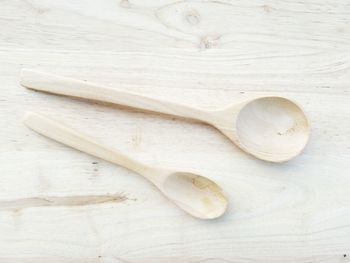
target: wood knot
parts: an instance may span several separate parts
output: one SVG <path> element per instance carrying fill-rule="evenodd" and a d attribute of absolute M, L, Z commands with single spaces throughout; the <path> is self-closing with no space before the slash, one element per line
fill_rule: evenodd
<path fill-rule="evenodd" d="M 48 9 L 40 8 L 39 8 L 36 10 L 39 15 L 42 15 L 50 11 Z"/>
<path fill-rule="evenodd" d="M 221 37 L 220 35 L 209 35 L 207 36 L 201 37 L 200 42 L 200 46 L 199 44 L 200 49 L 209 49 L 215 46 L 217 46 Z"/>
<path fill-rule="evenodd" d="M 130 0 L 121 0 L 119 4 L 121 7 L 126 8 L 130 8 L 131 6 L 130 2 L 128 1 Z"/>
<path fill-rule="evenodd" d="M 200 21 L 200 17 L 199 13 L 195 10 L 191 10 L 187 12 L 185 16 L 187 22 L 192 25 L 197 25 Z"/>
<path fill-rule="evenodd" d="M 270 13 L 272 11 L 272 7 L 266 4 L 267 5 L 263 5 L 262 7 L 263 9 L 266 13 Z"/>

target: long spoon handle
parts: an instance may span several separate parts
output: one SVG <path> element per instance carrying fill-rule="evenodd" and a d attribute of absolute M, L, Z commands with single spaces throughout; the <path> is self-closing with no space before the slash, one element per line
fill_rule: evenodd
<path fill-rule="evenodd" d="M 57 94 L 106 102 L 117 104 L 139 109 L 172 115 L 198 120 L 205 121 L 204 118 L 207 112 L 202 110 L 171 102 L 153 98 L 133 93 L 115 89 L 87 82 L 59 76 L 35 71 L 27 69 L 23 69 L 21 73 L 21 84 L 26 87 L 32 89 Z"/>
<path fill-rule="evenodd" d="M 23 121 L 28 127 L 41 134 L 52 139 L 76 149 L 89 154 L 119 165 L 129 169 L 147 177 L 147 174 L 152 172 L 154 168 L 149 167 L 130 158 L 115 150 L 97 143 L 93 138 L 76 131 L 64 125 L 38 113 L 31 112 L 27 112 Z"/>

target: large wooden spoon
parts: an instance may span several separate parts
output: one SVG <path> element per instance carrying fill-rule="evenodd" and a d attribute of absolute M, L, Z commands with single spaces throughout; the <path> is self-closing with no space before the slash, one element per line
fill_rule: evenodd
<path fill-rule="evenodd" d="M 206 219 L 211 219 L 219 217 L 225 212 L 228 202 L 220 187 L 214 182 L 206 177 L 191 173 L 160 168 L 152 167 L 136 161 L 114 149 L 102 145 L 98 143 L 93 139 L 62 124 L 40 114 L 29 112 L 24 116 L 24 123 L 33 130 L 45 136 L 81 151 L 127 168 L 142 175 L 158 187 L 160 191 L 178 206 L 188 213 L 195 217 Z"/>
<path fill-rule="evenodd" d="M 217 128 L 243 150 L 263 160 L 274 162 L 279 162 L 286 161 L 298 155 L 304 148 L 309 138 L 309 126 L 307 118 L 301 108 L 294 102 L 288 99 L 281 97 L 262 97 L 256 98 L 237 104 L 231 106 L 221 110 L 211 111 L 207 111 L 171 102 L 152 98 L 128 92 L 110 88 L 86 82 L 39 72 L 23 69 L 21 75 L 21 84 L 26 87 L 36 90 L 82 98 L 113 103 L 130 107 L 173 115 L 198 120 L 209 124 Z"/>

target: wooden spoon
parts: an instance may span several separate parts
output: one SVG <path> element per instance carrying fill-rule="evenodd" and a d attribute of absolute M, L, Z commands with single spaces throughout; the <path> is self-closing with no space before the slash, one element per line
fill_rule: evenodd
<path fill-rule="evenodd" d="M 102 145 L 98 143 L 93 139 L 49 118 L 39 114 L 31 112 L 27 112 L 24 118 L 24 123 L 33 130 L 45 136 L 81 151 L 127 168 L 142 175 L 154 184 L 169 199 L 185 211 L 195 217 L 206 219 L 212 219 L 221 216 L 226 210 L 228 203 L 227 199 L 218 185 L 208 178 L 192 173 L 153 167 L 140 163 L 111 148 Z"/>
<path fill-rule="evenodd" d="M 298 155 L 304 148 L 309 138 L 309 126 L 307 118 L 301 108 L 294 102 L 288 99 L 281 97 L 261 97 L 252 99 L 226 108 L 221 110 L 211 111 L 207 111 L 179 104 L 106 87 L 86 82 L 25 69 L 21 73 L 21 84 L 26 87 L 36 90 L 82 98 L 113 103 L 130 107 L 173 115 L 198 120 L 209 124 L 217 128 L 243 150 L 263 160 L 274 162 L 279 162 L 286 161 Z"/>

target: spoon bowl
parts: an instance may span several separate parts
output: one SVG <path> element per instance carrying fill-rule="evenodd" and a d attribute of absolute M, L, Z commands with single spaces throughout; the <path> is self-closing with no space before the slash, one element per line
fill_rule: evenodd
<path fill-rule="evenodd" d="M 204 219 L 212 219 L 221 216 L 226 210 L 228 204 L 228 200 L 223 193 L 221 188 L 213 181 L 205 177 L 196 174 L 185 172 L 174 172 L 166 178 L 161 188 L 164 194 L 178 206 L 193 216 Z"/>
<path fill-rule="evenodd" d="M 233 141 L 242 149 L 260 159 L 273 162 L 281 162 L 289 160 L 296 156 L 303 150 L 307 143 L 310 135 L 310 130 L 307 118 L 300 106 L 288 99 L 281 97 L 259 97 L 232 107 L 219 114 L 221 122 L 214 124 L 220 130 Z"/>

